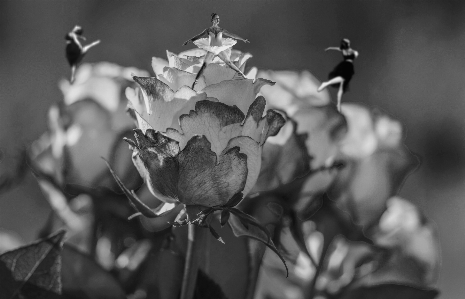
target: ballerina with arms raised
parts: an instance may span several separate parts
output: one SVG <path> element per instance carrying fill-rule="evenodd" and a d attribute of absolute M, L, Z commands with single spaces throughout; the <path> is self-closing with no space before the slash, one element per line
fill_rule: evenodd
<path fill-rule="evenodd" d="M 354 74 L 354 67 L 353 63 L 354 59 L 358 57 L 358 52 L 354 50 L 350 47 L 350 41 L 347 39 L 342 39 L 340 47 L 330 47 L 324 50 L 326 51 L 331 50 L 336 50 L 342 52 L 343 57 L 343 61 L 338 64 L 329 75 L 329 81 L 323 82 L 318 89 L 319 92 L 324 89 L 330 85 L 334 85 L 339 88 L 337 95 L 337 105 L 339 112 L 341 104 L 342 94 L 348 90 L 348 86 L 351 79 Z"/>
<path fill-rule="evenodd" d="M 231 62 L 228 56 L 224 51 L 236 44 L 236 39 L 249 43 L 249 41 L 220 27 L 219 26 L 220 19 L 217 13 L 212 13 L 211 18 L 212 26 L 206 29 L 201 33 L 186 41 L 183 45 L 187 45 L 189 42 L 193 42 L 198 47 L 207 51 L 204 62 L 196 77 L 192 87 L 193 88 L 206 66 L 213 61 L 213 59 L 217 56 L 231 68 L 237 72 L 243 77 L 245 78 L 245 76 L 239 68 Z M 223 39 L 223 35 L 228 37 L 224 38 Z"/>

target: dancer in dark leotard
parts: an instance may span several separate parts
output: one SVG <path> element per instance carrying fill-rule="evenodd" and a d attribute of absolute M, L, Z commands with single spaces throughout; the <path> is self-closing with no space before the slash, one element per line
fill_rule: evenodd
<path fill-rule="evenodd" d="M 350 41 L 347 39 L 342 39 L 340 47 L 329 47 L 324 51 L 333 50 L 341 51 L 343 56 L 343 61 L 338 64 L 329 75 L 329 80 L 322 83 L 318 89 L 319 92 L 324 89 L 330 85 L 334 85 L 339 88 L 337 96 L 337 105 L 339 112 L 341 104 L 342 94 L 348 90 L 348 86 L 351 79 L 354 74 L 354 67 L 353 63 L 354 59 L 358 57 L 358 52 L 354 50 L 350 47 Z"/>
<path fill-rule="evenodd" d="M 71 32 L 70 32 L 65 36 L 66 42 L 66 57 L 71 67 L 71 84 L 74 80 L 74 77 L 77 66 L 81 61 L 89 49 L 94 46 L 100 43 L 100 39 L 90 44 L 83 47 L 81 44 L 80 40 L 86 40 L 84 36 L 82 36 L 84 30 L 80 26 L 76 25 Z"/>

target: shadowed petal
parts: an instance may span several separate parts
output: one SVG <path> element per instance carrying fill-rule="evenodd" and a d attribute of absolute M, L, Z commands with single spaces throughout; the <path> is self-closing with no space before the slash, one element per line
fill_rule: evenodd
<path fill-rule="evenodd" d="M 250 106 L 243 124 L 242 136 L 248 136 L 255 140 L 256 142 L 260 142 L 264 126 L 266 121 L 261 121 L 262 117 L 266 104 L 266 100 L 262 96 L 258 96 L 255 100 Z"/>
<path fill-rule="evenodd" d="M 210 150 L 210 142 L 203 136 L 194 136 L 187 144 L 183 151 L 178 155 L 179 169 L 179 181 L 178 185 L 180 201 L 187 205 L 216 206 L 225 204 L 235 194 L 242 191 L 246 183 L 247 175 L 247 158 L 245 154 L 239 153 L 239 148 L 235 147 L 224 150 L 217 160 L 216 154 Z"/>
<path fill-rule="evenodd" d="M 284 125 L 285 121 L 284 117 L 279 113 L 273 110 L 268 110 L 266 116 L 262 117 L 266 104 L 266 100 L 261 96 L 258 96 L 255 100 L 251 105 L 248 110 L 246 118 L 243 124 L 243 128 L 242 135 L 251 137 L 253 139 L 261 145 L 265 142 L 268 137 L 276 135 L 279 131 L 280 128 Z"/>
<path fill-rule="evenodd" d="M 172 138 L 179 141 L 180 148 L 183 149 L 191 138 L 196 135 L 203 135 L 210 141 L 212 151 L 219 156 L 231 138 L 235 137 L 240 135 L 242 130 L 240 124 L 244 118 L 244 114 L 236 107 L 232 107 L 219 102 L 214 102 L 206 100 L 197 102 L 195 106 L 195 112 L 193 109 L 189 114 L 181 115 L 180 120 L 181 132 L 177 132 L 173 130 L 168 130 L 167 135 Z"/>
<path fill-rule="evenodd" d="M 406 177 L 416 165 L 415 156 L 402 144 L 402 129 L 399 122 L 388 117 L 371 111 L 363 106 L 351 104 L 343 104 L 341 111 L 347 119 L 348 127 L 348 133 L 341 142 L 339 159 L 344 160 L 346 167 L 339 172 L 328 193 L 331 199 L 337 201 L 337 206 L 344 211 L 348 211 L 354 222 L 367 228 L 377 222 L 386 208 L 386 201 L 396 193 Z"/>
<path fill-rule="evenodd" d="M 235 147 L 239 147 L 241 153 L 247 155 L 247 170 L 248 172 L 247 177 L 246 184 L 243 191 L 244 196 L 250 191 L 255 184 L 259 175 L 261 166 L 261 148 L 258 143 L 249 137 L 241 136 L 230 140 L 225 150 L 226 152 L 230 149 Z"/>
<path fill-rule="evenodd" d="M 173 203 L 177 201 L 178 164 L 175 156 L 179 153 L 179 147 L 177 142 L 151 129 L 147 129 L 145 134 L 139 129 L 134 130 L 137 144 L 137 148 L 133 148 L 133 161 L 140 174 L 146 183 L 150 190 L 156 197 L 165 202 Z"/>

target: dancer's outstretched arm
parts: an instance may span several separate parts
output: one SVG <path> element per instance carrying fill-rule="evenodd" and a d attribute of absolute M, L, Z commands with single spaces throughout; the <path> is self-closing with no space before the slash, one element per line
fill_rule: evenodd
<path fill-rule="evenodd" d="M 342 50 L 338 47 L 329 47 L 325 49 L 325 51 L 332 50 L 340 51 Z"/>
<path fill-rule="evenodd" d="M 231 33 L 224 29 L 223 30 L 223 34 L 229 37 L 243 41 L 247 43 L 249 43 L 249 40 L 247 39 L 245 39 L 235 34 Z"/>
<path fill-rule="evenodd" d="M 205 29 L 203 32 L 184 42 L 183 45 L 187 45 L 190 42 L 192 42 L 201 38 L 205 36 L 208 36 L 208 29 Z"/>

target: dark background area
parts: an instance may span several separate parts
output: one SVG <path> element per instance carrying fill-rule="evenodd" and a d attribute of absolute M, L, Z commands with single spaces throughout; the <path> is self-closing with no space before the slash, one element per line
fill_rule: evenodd
<path fill-rule="evenodd" d="M 88 42 L 101 38 L 102 43 L 91 51 L 86 58 L 86 62 L 109 61 L 125 66 L 134 66 L 151 71 L 151 56 L 165 57 L 165 49 L 176 53 L 191 48 L 181 46 L 183 42 L 210 25 L 210 13 L 215 12 L 221 16 L 221 26 L 250 40 L 250 44 L 238 43 L 237 48 L 255 55 L 248 64 L 263 69 L 284 70 L 309 70 L 320 79 L 326 79 L 327 73 L 341 60 L 340 53 L 322 51 L 329 46 L 338 46 L 341 38 L 346 37 L 352 41 L 352 47 L 361 53 L 355 63 L 356 73 L 350 89 L 342 101 L 364 103 L 385 112 L 404 124 L 406 145 L 421 158 L 422 164 L 407 180 L 400 194 L 415 203 L 436 223 L 442 246 L 443 263 L 439 283 L 443 298 L 462 298 L 465 291 L 465 199 L 465 2 L 461 1 L 305 1 L 193 1 L 189 2 L 167 1 L 37 1 L 9 0 L 0 2 L 0 154 L 2 171 L 12 169 L 19 149 L 37 139 L 46 129 L 46 117 L 49 106 L 60 99 L 61 93 L 57 86 L 59 80 L 69 76 L 69 69 L 64 57 L 64 35 L 76 24 L 83 26 Z M 17 231 L 27 242 L 33 240 L 46 219 L 49 209 L 33 177 L 29 175 L 22 186 L 0 196 L 0 228 Z"/>

